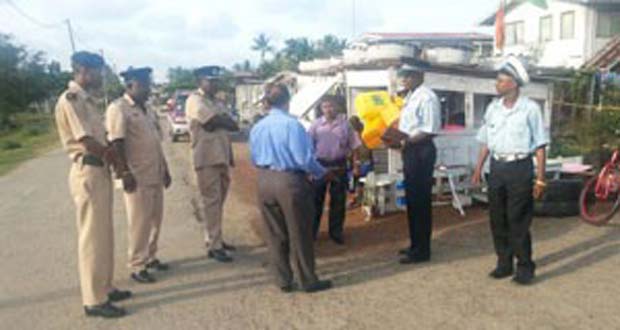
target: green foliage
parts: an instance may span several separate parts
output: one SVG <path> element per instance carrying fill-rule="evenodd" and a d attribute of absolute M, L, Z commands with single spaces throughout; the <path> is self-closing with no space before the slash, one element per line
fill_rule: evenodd
<path fill-rule="evenodd" d="M 58 146 L 58 138 L 52 116 L 45 114 L 28 113 L 20 112 L 14 116 L 14 123 L 16 127 L 10 131 L 6 131 L 0 134 L 0 176 L 6 173 L 11 169 L 15 168 L 18 164 L 52 148 Z"/>
<path fill-rule="evenodd" d="M 5 34 L 0 34 L 0 130 L 5 130 L 14 126 L 14 115 L 20 112 L 26 111 L 31 104 L 41 102 L 59 94 L 70 78 L 69 74 L 61 71 L 59 62 L 47 62 L 44 53 L 40 52 L 31 53 L 24 46 L 16 45 L 11 37 Z"/>
<path fill-rule="evenodd" d="M 270 44 L 272 40 L 263 33 L 262 33 L 257 36 L 257 37 L 253 39 L 254 44 L 252 45 L 251 49 L 260 53 L 261 59 L 261 64 L 265 59 L 265 55 L 274 51 L 274 47 Z"/>
<path fill-rule="evenodd" d="M 583 155 L 596 166 L 603 160 L 609 149 L 620 147 L 620 111 L 613 108 L 620 104 L 620 97 L 617 86 L 604 86 L 600 89 L 592 89 L 594 76 L 593 72 L 575 72 L 570 82 L 557 82 L 553 90 L 556 97 L 554 108 L 554 129 L 549 157 Z"/>
<path fill-rule="evenodd" d="M 12 150 L 22 148 L 22 144 L 13 140 L 3 141 L 2 148 L 4 150 Z"/>
<path fill-rule="evenodd" d="M 305 37 L 285 39 L 283 48 L 274 52 L 274 48 L 270 44 L 270 39 L 262 33 L 254 39 L 254 44 L 251 49 L 261 53 L 261 62 L 257 71 L 262 78 L 268 78 L 281 71 L 292 70 L 296 70 L 300 61 L 307 61 L 319 58 L 327 58 L 342 55 L 342 51 L 346 48 L 347 44 L 346 39 L 340 39 L 333 35 L 326 35 L 322 38 L 317 40 L 311 40 Z M 265 60 L 265 53 L 274 53 L 273 59 Z"/>
<path fill-rule="evenodd" d="M 171 93 L 178 89 L 193 89 L 196 85 L 196 81 L 192 70 L 190 69 L 179 67 L 174 67 L 168 69 L 167 75 L 169 83 L 166 89 L 167 93 Z"/>

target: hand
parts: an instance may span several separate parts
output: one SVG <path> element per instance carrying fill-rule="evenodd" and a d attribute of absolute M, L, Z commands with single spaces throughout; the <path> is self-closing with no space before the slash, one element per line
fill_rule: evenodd
<path fill-rule="evenodd" d="M 545 182 L 540 180 L 536 180 L 536 181 L 533 188 L 533 198 L 536 200 L 540 200 L 543 196 L 546 189 L 546 184 Z"/>
<path fill-rule="evenodd" d="M 115 148 L 111 146 L 109 146 L 104 149 L 102 156 L 103 160 L 108 164 L 113 164 L 111 165 L 116 166 L 119 158 Z"/>
<path fill-rule="evenodd" d="M 324 175 L 322 179 L 326 182 L 330 182 L 336 180 L 337 178 L 336 173 L 332 170 L 328 170 L 325 175 Z"/>
<path fill-rule="evenodd" d="M 481 171 L 477 169 L 476 169 L 473 174 L 471 178 L 471 184 L 474 186 L 479 186 L 481 182 Z"/>
<path fill-rule="evenodd" d="M 353 166 L 353 175 L 357 177 L 359 177 L 361 175 L 361 171 L 360 166 L 356 164 L 356 165 Z"/>
<path fill-rule="evenodd" d="M 166 170 L 164 174 L 163 182 L 166 189 L 170 187 L 172 182 L 172 179 L 170 175 L 169 171 Z"/>
<path fill-rule="evenodd" d="M 126 172 L 121 178 L 123 184 L 123 188 L 125 192 L 130 193 L 134 192 L 136 190 L 137 184 L 136 180 L 131 172 Z"/>

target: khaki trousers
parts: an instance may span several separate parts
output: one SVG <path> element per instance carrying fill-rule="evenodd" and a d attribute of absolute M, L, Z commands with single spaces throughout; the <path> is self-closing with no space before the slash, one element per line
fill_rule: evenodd
<path fill-rule="evenodd" d="M 205 242 L 208 246 L 210 250 L 217 250 L 223 248 L 222 227 L 223 206 L 226 198 L 230 183 L 229 168 L 227 165 L 220 165 L 218 166 L 206 166 L 196 170 L 197 180 L 198 187 L 201 195 L 204 209 L 205 235 Z"/>
<path fill-rule="evenodd" d="M 138 271 L 144 269 L 147 263 L 155 259 L 157 249 L 157 245 L 163 217 L 163 184 L 156 185 L 138 186 L 136 190 L 132 193 L 124 193 L 124 197 L 128 220 L 128 267 L 133 271 Z"/>
<path fill-rule="evenodd" d="M 71 168 L 69 176 L 69 186 L 76 208 L 78 239 L 78 262 L 81 292 L 84 306 L 91 306 L 101 304 L 108 300 L 107 294 L 112 288 L 112 284 L 114 261 L 114 243 L 112 219 L 112 208 L 113 202 L 112 184 L 109 169 L 74 163 Z"/>

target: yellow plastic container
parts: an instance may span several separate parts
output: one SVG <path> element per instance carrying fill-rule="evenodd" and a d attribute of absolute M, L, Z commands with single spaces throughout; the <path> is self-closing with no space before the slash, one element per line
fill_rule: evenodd
<path fill-rule="evenodd" d="M 374 91 L 359 94 L 355 99 L 354 103 L 358 116 L 364 124 L 364 129 L 362 133 L 362 139 L 368 148 L 373 149 L 380 147 L 382 143 L 381 137 L 389 126 L 400 117 L 400 113 L 403 103 L 403 99 L 398 97 L 391 97 L 389 93 L 385 91 Z"/>

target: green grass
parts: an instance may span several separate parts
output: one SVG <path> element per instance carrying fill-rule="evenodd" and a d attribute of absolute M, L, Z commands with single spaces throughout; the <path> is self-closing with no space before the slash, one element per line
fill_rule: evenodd
<path fill-rule="evenodd" d="M 53 121 L 50 115 L 46 114 L 25 114 L 16 118 L 17 128 L 8 131 L 0 132 L 0 176 L 4 175 L 25 161 L 35 157 L 52 149 L 60 145 Z"/>

